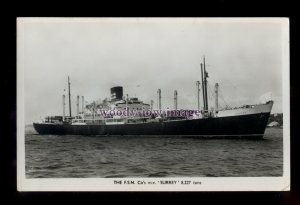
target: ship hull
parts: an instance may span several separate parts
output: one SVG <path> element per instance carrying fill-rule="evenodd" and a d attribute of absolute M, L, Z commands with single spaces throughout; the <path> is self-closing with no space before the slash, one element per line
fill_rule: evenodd
<path fill-rule="evenodd" d="M 242 115 L 197 119 L 173 121 L 131 124 L 105 125 L 82 125 L 60 124 L 55 124 L 35 123 L 33 124 L 36 131 L 40 134 L 67 135 L 137 135 L 144 136 L 148 135 L 179 136 L 194 136 L 206 138 L 262 138 L 264 134 L 270 113 L 259 113 Z"/>

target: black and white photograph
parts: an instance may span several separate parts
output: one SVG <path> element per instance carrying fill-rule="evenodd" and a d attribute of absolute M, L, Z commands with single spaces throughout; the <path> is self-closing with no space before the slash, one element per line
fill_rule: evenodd
<path fill-rule="evenodd" d="M 67 18 L 24 18 L 17 18 L 17 166 L 19 191 L 286 191 L 290 190 L 289 65 L 289 22 L 287 18 Z"/>

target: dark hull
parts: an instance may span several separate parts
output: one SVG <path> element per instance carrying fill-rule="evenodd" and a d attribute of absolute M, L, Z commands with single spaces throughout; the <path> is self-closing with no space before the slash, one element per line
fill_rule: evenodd
<path fill-rule="evenodd" d="M 221 138 L 262 138 L 264 134 L 270 113 L 261 113 L 257 114 L 253 114 L 236 116 L 212 118 L 199 119 L 175 121 L 132 124 L 106 125 L 85 125 L 53 124 L 45 124 L 35 123 L 33 124 L 36 131 L 40 134 L 70 135 L 166 135 L 191 136 Z"/>

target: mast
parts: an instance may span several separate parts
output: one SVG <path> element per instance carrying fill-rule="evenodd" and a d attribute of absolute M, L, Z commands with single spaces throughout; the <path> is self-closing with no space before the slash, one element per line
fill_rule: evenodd
<path fill-rule="evenodd" d="M 218 110 L 218 89 L 219 85 L 217 82 L 215 85 L 215 107 L 216 113 Z"/>
<path fill-rule="evenodd" d="M 200 109 L 200 81 L 198 81 L 196 82 L 197 94 L 197 106 L 199 112 Z"/>
<path fill-rule="evenodd" d="M 72 116 L 72 115 L 71 112 L 72 114 L 71 109 L 71 97 L 70 84 L 70 79 L 68 75 L 68 88 L 69 102 L 69 114 L 71 118 Z"/>
<path fill-rule="evenodd" d="M 161 89 L 158 89 L 157 94 L 158 92 L 158 109 L 161 110 Z"/>
<path fill-rule="evenodd" d="M 178 94 L 176 89 L 174 92 L 174 110 L 177 110 L 177 104 L 178 106 L 177 100 L 178 96 L 177 98 Z"/>
<path fill-rule="evenodd" d="M 128 113 L 128 94 L 126 94 L 126 110 Z"/>
<path fill-rule="evenodd" d="M 95 114 L 96 106 L 96 102 L 94 100 L 93 105 L 93 124 L 95 121 Z"/>
<path fill-rule="evenodd" d="M 79 114 L 79 105 L 80 97 L 81 96 L 77 95 L 77 104 L 76 102 L 77 110 L 77 117 Z"/>
<path fill-rule="evenodd" d="M 63 102 L 63 122 L 65 119 L 65 96 L 63 93 L 62 98 L 62 102 L 63 100 L 62 104 Z"/>
<path fill-rule="evenodd" d="M 150 105 L 151 105 L 150 110 L 153 110 L 153 106 L 154 102 L 153 100 L 149 101 L 151 102 Z"/>
<path fill-rule="evenodd" d="M 202 63 L 200 64 L 201 68 L 201 81 L 202 87 L 203 101 L 203 106 L 204 112 L 206 109 L 206 102 L 205 98 L 206 100 L 205 94 L 205 90 L 204 75 L 203 68 L 203 64 Z"/>
<path fill-rule="evenodd" d="M 206 112 L 208 109 L 208 105 L 207 90 L 207 81 L 208 73 L 206 72 L 205 57 L 204 55 L 203 59 L 203 63 L 204 73 L 204 82 L 205 86 L 204 84 L 205 90 L 204 89 L 205 93 L 205 97 L 206 105 L 206 110 L 205 108 Z"/>
<path fill-rule="evenodd" d="M 82 113 L 83 115 L 85 111 L 84 106 L 84 96 L 82 96 Z"/>

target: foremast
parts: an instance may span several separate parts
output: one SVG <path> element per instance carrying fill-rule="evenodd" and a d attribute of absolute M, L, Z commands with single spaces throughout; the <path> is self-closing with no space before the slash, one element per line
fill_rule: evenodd
<path fill-rule="evenodd" d="M 70 84 L 70 79 L 68 75 L 68 90 L 69 104 L 69 113 L 70 119 L 72 117 L 71 106 L 71 93 L 70 86 L 71 82 Z"/>

